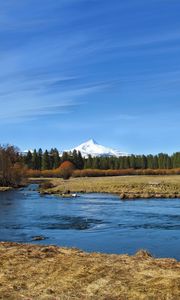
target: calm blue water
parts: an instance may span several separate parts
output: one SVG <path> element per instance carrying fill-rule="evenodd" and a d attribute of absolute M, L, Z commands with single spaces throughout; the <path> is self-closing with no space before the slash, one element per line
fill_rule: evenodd
<path fill-rule="evenodd" d="M 173 257 L 180 260 L 180 200 L 176 199 L 162 200 L 145 200 L 121 201 L 118 196 L 103 194 L 88 194 L 82 195 L 78 198 L 68 199 L 55 196 L 40 196 L 36 190 L 37 185 L 31 185 L 26 188 L 19 190 L 2 193 L 0 193 L 0 240 L 30 243 L 51 244 L 66 246 L 77 247 L 87 251 L 96 251 L 108 253 L 124 253 L 133 254 L 139 249 L 147 249 L 154 255 L 158 257 Z M 42 241 L 33 241 L 33 237 L 43 235 L 46 239 Z"/>

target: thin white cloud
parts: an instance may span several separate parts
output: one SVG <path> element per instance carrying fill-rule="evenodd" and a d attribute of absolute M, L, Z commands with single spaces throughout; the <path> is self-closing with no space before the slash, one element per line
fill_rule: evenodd
<path fill-rule="evenodd" d="M 100 28 L 104 33 L 106 30 L 106 26 L 99 27 L 96 30 L 93 28 L 76 30 L 72 27 L 69 31 L 64 27 L 59 26 L 59 28 L 55 34 L 38 35 L 25 40 L 21 45 L 17 43 L 14 47 L 0 50 L 0 95 L 1 111 L 0 113 L 1 123 L 3 119 L 15 119 L 20 118 L 24 120 L 33 116 L 43 116 L 48 113 L 51 115 L 67 111 L 71 111 L 73 106 L 79 105 L 79 102 L 82 97 L 98 91 L 105 88 L 108 84 L 104 83 L 100 84 L 95 84 L 93 80 L 81 83 L 85 74 L 89 73 L 85 67 L 92 62 L 100 62 L 105 56 L 105 60 L 112 59 L 112 54 L 109 58 L 106 56 L 109 52 L 114 53 L 117 51 L 120 57 L 123 50 L 125 53 L 127 49 L 131 51 L 139 47 L 149 46 L 180 39 L 180 31 L 161 32 L 132 38 L 132 36 L 117 39 L 108 35 L 104 35 L 100 36 Z M 7 10 L 17 9 L 16 5 L 20 7 L 32 4 L 32 0 L 27 0 L 27 2 L 21 0 L 16 4 L 12 1 L 8 0 L 5 4 L 0 3 L 0 6 L 3 10 L 1 22 L 14 30 L 23 25 L 26 28 L 33 26 L 38 22 L 41 26 L 46 21 L 45 16 L 31 20 L 20 18 L 13 24 L 13 16 L 8 14 Z M 139 82 L 146 81 L 149 86 L 160 84 L 171 80 L 171 74 L 164 78 L 158 78 L 158 82 L 153 77 L 148 83 L 148 77 L 143 78 L 144 74 L 141 76 L 128 77 L 126 81 L 131 84 Z M 54 8 L 57 4 L 45 0 L 43 8 L 44 12 L 48 12 L 49 7 Z M 114 80 L 118 82 L 123 83 L 126 79 L 116 75 Z M 131 119 L 131 115 L 121 115 L 118 118 L 122 120 Z M 73 3 L 73 0 L 63 0 L 63 6 L 66 3 Z M 79 79 L 74 85 L 70 82 L 75 80 Z M 101 72 L 100 76 L 103 83 L 103 73 Z M 75 19 L 81 18 L 79 14 Z M 50 19 L 48 24 L 50 24 L 52 20 Z M 6 26 L 2 26 L 2 30 Z"/>
<path fill-rule="evenodd" d="M 84 87 L 72 90 L 68 90 L 61 92 L 57 92 L 49 96 L 45 93 L 46 94 L 39 94 L 39 96 L 33 91 L 15 93 L 12 95 L 6 95 L 1 98 L 1 102 L 0 123 L 4 122 L 4 119 L 10 123 L 14 122 L 15 119 L 16 123 L 18 118 L 20 122 L 31 119 L 30 118 L 62 114 L 71 113 L 74 109 L 74 107 L 81 105 L 85 105 L 85 102 L 82 100 L 80 100 L 81 97 L 98 91 L 98 90 L 105 89 L 106 85 L 99 85 Z"/>

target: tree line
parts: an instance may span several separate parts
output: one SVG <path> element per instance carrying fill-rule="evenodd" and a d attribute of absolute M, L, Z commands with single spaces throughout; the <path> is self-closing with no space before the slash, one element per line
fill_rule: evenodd
<path fill-rule="evenodd" d="M 83 158 L 80 152 L 75 150 L 72 152 L 64 152 L 61 156 L 56 148 L 49 150 L 42 151 L 42 149 L 34 150 L 33 153 L 29 152 L 25 155 L 20 154 L 19 150 L 12 146 L 8 146 L 4 147 L 0 146 L 0 186 L 18 186 L 22 184 L 24 179 L 29 176 L 43 176 L 69 177 L 73 172 L 73 176 L 103 176 L 133 174 L 157 174 L 164 172 L 163 171 L 167 173 L 177 171 L 175 173 L 179 174 L 180 162 L 180 152 L 177 152 L 171 155 L 161 153 L 157 155 L 134 155 L 119 157 L 93 157 L 89 155 L 88 158 Z M 177 169 L 173 171 L 167 171 L 170 169 Z M 71 165 L 67 163 L 71 163 Z"/>
<path fill-rule="evenodd" d="M 71 153 L 64 152 L 61 156 L 56 148 L 52 148 L 50 151 L 46 150 L 43 153 L 42 149 L 37 150 L 35 149 L 32 154 L 30 150 L 26 155 L 21 155 L 21 161 L 26 165 L 28 169 L 37 170 L 50 170 L 59 168 L 60 164 L 66 161 L 69 161 L 73 163 L 77 169 L 83 169 L 84 167 L 84 160 L 81 154 L 82 153 L 75 150 Z"/>
<path fill-rule="evenodd" d="M 36 170 L 48 170 L 57 169 L 63 161 L 69 161 L 73 163 L 77 169 L 95 169 L 106 170 L 110 169 L 114 170 L 127 169 L 165 169 L 180 168 L 180 152 L 177 152 L 171 155 L 160 153 L 157 155 L 148 154 L 150 155 L 134 155 L 119 157 L 93 157 L 89 154 L 88 158 L 83 158 L 80 152 L 75 150 L 72 152 L 64 152 L 61 156 L 56 148 L 52 148 L 50 151 L 46 150 L 43 153 L 42 149 L 34 150 L 32 154 L 30 151 L 25 155 L 21 155 L 21 160 L 29 169 Z"/>

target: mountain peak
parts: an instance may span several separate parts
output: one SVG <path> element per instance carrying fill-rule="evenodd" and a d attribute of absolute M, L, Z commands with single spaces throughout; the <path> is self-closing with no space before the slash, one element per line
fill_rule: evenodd
<path fill-rule="evenodd" d="M 84 143 L 82 144 L 91 144 L 98 145 L 98 144 L 93 138 L 88 140 Z"/>
<path fill-rule="evenodd" d="M 101 145 L 97 143 L 94 139 L 89 139 L 89 140 L 70 150 L 67 152 L 73 152 L 73 150 L 80 151 L 83 157 L 87 158 L 90 154 L 93 157 L 103 157 L 101 156 L 107 157 L 116 156 L 114 157 L 127 156 L 127 153 L 123 153 L 117 150 L 112 149 Z"/>

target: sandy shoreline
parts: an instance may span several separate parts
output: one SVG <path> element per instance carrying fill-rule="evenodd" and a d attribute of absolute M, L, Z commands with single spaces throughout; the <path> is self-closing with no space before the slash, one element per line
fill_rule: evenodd
<path fill-rule="evenodd" d="M 0 245 L 0 299 L 49 299 L 53 300 L 62 299 L 67 299 L 120 300 L 130 299 L 134 300 L 151 299 L 180 299 L 180 263 L 173 259 L 155 259 L 145 252 L 142 251 L 133 256 L 125 255 L 111 255 L 95 253 L 88 253 L 72 248 L 62 248 L 54 246 L 42 246 L 1 242 Z"/>

